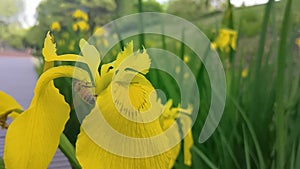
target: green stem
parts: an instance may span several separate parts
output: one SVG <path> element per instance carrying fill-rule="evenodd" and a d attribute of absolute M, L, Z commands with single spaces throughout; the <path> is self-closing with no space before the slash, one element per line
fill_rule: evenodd
<path fill-rule="evenodd" d="M 5 169 L 4 161 L 0 156 L 0 169 Z"/>
<path fill-rule="evenodd" d="M 285 160 L 285 123 L 284 125 L 285 120 L 284 113 L 285 107 L 283 98 L 284 96 L 284 77 L 286 58 L 286 47 L 289 27 L 290 25 L 290 19 L 292 3 L 292 0 L 287 0 L 287 4 L 285 10 L 284 19 L 282 23 L 282 30 L 281 30 L 279 46 L 277 60 L 277 67 L 276 88 L 276 96 L 275 106 L 276 124 L 276 162 L 277 160 L 276 167 L 277 169 L 281 169 L 284 168 Z"/>
<path fill-rule="evenodd" d="M 60 139 L 59 147 L 60 149 L 68 159 L 72 166 L 73 167 L 76 169 L 81 169 L 81 167 L 76 158 L 76 155 L 75 150 L 73 146 L 68 139 L 64 134 L 61 134 Z"/>
<path fill-rule="evenodd" d="M 260 72 L 262 62 L 262 58 L 264 51 L 266 39 L 267 34 L 268 24 L 271 12 L 272 7 L 274 2 L 274 0 L 269 0 L 269 1 L 265 8 L 265 12 L 263 21 L 262 30 L 261 30 L 259 43 L 257 55 L 255 74 L 255 78 L 256 80 Z"/>
<path fill-rule="evenodd" d="M 143 50 L 143 46 L 145 46 L 144 39 L 144 35 L 143 31 L 144 33 L 143 21 L 142 14 L 141 14 L 143 11 L 143 4 L 142 0 L 138 0 L 138 11 L 140 15 L 139 16 L 139 21 L 140 25 L 139 27 L 140 31 L 139 29 L 140 33 L 139 39 L 140 41 L 140 49 Z"/>
<path fill-rule="evenodd" d="M 255 131 L 251 123 L 246 114 L 246 113 L 240 105 L 234 98 L 230 98 L 232 102 L 235 106 L 238 111 L 239 111 L 246 124 L 247 128 L 248 128 L 253 141 L 256 149 L 259 162 L 259 167 L 260 169 L 264 169 L 265 167 L 265 165 L 262 153 L 257 137 L 255 133 Z"/>

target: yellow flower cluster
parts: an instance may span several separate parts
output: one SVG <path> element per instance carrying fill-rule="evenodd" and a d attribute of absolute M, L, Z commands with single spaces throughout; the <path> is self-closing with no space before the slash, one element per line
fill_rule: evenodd
<path fill-rule="evenodd" d="M 78 21 L 74 23 L 73 26 L 73 30 L 76 31 L 85 31 L 89 30 L 89 26 L 87 22 L 83 21 Z"/>
<path fill-rule="evenodd" d="M 215 49 L 219 48 L 222 51 L 229 52 L 230 48 L 234 50 L 236 50 L 237 32 L 233 30 L 229 29 L 220 29 L 219 32 L 219 34 L 217 38 L 211 45 L 212 48 Z"/>
<path fill-rule="evenodd" d="M 76 31 L 85 31 L 89 30 L 89 24 L 87 23 L 88 21 L 88 17 L 87 13 L 86 13 L 83 11 L 78 9 L 76 10 L 75 10 L 73 14 L 73 18 L 77 20 L 73 25 L 73 30 Z"/>
<path fill-rule="evenodd" d="M 86 13 L 83 11 L 78 9 L 74 11 L 73 16 L 74 19 L 81 19 L 85 21 L 88 21 L 88 17 L 87 13 Z"/>
<path fill-rule="evenodd" d="M 57 21 L 56 21 L 52 23 L 50 27 L 51 30 L 54 31 L 60 31 L 61 29 L 60 23 Z"/>

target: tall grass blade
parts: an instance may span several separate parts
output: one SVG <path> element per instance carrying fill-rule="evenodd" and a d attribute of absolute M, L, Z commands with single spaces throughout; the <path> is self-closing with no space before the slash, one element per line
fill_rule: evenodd
<path fill-rule="evenodd" d="M 245 126 L 244 125 L 242 126 L 243 130 L 243 134 L 244 144 L 245 156 L 247 169 L 251 169 L 250 158 L 249 153 L 249 149 L 248 136 L 245 130 Z"/>
<path fill-rule="evenodd" d="M 271 14 L 271 10 L 274 2 L 274 0 L 269 0 L 265 8 L 265 15 L 264 13 L 263 23 L 260 35 L 260 39 L 258 45 L 259 45 L 258 48 L 256 60 L 255 78 L 256 79 L 259 75 L 261 67 L 262 61 L 262 57 L 264 53 L 266 39 L 268 26 L 269 20 Z"/>
<path fill-rule="evenodd" d="M 237 159 L 236 158 L 232 149 L 223 133 L 221 128 L 218 128 L 218 130 L 220 134 L 222 142 L 223 143 L 225 144 L 225 147 L 230 156 L 234 163 L 236 167 L 237 168 L 241 168 L 240 164 L 239 164 Z"/>
<path fill-rule="evenodd" d="M 218 169 L 216 165 L 202 152 L 199 148 L 193 145 L 191 148 L 191 151 L 193 151 L 207 164 L 210 169 Z"/>
<path fill-rule="evenodd" d="M 286 46 L 287 42 L 288 32 L 290 24 L 291 10 L 292 4 L 292 0 L 287 0 L 284 17 L 282 24 L 282 30 L 281 30 L 279 46 L 277 60 L 277 67 L 276 88 L 276 95 L 275 99 L 276 99 L 274 107 L 275 111 L 276 119 L 276 146 L 275 144 L 276 150 L 276 162 L 277 160 L 276 167 L 277 169 L 281 169 L 284 168 L 285 162 L 285 126 L 284 124 L 285 120 L 284 113 L 285 109 L 284 100 L 284 75 L 285 71 L 286 55 L 287 50 Z"/>
<path fill-rule="evenodd" d="M 259 166 L 260 169 L 265 169 L 265 163 L 263 158 L 262 151 L 259 144 L 257 137 L 255 133 L 255 131 L 251 123 L 246 114 L 246 113 L 239 104 L 234 98 L 231 98 L 232 101 L 235 106 L 240 113 L 242 117 L 246 123 L 247 128 L 248 128 L 253 141 L 256 149 L 258 158 Z"/>
<path fill-rule="evenodd" d="M 295 141 L 292 147 L 292 150 L 290 160 L 290 169 L 294 169 L 295 168 L 294 164 L 295 166 L 295 160 L 296 152 L 295 151 L 296 147 L 296 143 Z"/>

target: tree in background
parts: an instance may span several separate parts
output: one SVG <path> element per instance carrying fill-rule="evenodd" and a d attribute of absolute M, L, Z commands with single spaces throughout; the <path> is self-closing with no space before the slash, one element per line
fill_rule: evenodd
<path fill-rule="evenodd" d="M 225 9 L 226 5 L 226 1 L 224 0 L 170 0 L 168 5 L 167 12 L 174 15 L 182 17 L 186 19 L 191 20 L 197 19 L 206 14 L 210 12 L 212 12 L 216 10 L 221 10 Z M 184 9 L 183 6 L 188 7 L 187 9 Z"/>
<path fill-rule="evenodd" d="M 5 46 L 9 45 L 15 47 L 22 47 L 22 36 L 24 32 L 25 31 L 20 31 L 22 16 L 22 15 L 24 11 L 24 4 L 23 0 L 1 0 L 0 3 L 0 48 L 2 48 Z"/>

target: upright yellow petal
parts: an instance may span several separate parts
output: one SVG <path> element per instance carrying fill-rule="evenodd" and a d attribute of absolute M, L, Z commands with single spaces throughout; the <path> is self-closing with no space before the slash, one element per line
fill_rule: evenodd
<path fill-rule="evenodd" d="M 42 50 L 42 53 L 46 62 L 61 61 L 69 61 L 86 63 L 86 60 L 82 57 L 78 55 L 72 54 L 59 55 L 59 57 L 56 53 L 56 45 L 54 39 L 54 37 L 48 32 L 44 41 L 44 46 Z"/>
<path fill-rule="evenodd" d="M 5 141 L 4 156 L 5 165 L 7 169 L 40 169 L 47 168 L 58 146 L 59 142 L 60 136 L 69 117 L 70 107 L 64 100 L 64 96 L 60 94 L 58 89 L 54 87 L 53 79 L 61 77 L 72 77 L 75 70 L 75 68 L 70 66 L 61 66 L 52 68 L 43 73 L 39 79 L 36 86 L 33 99 L 28 109 L 23 112 L 19 117 L 14 120 L 8 129 L 7 132 Z M 81 77 L 86 77 L 86 72 L 84 71 L 77 70 L 76 77 L 81 80 Z"/>
<path fill-rule="evenodd" d="M 133 54 L 133 41 L 132 41 L 126 45 L 124 49 L 124 51 L 119 52 L 119 54 L 117 56 L 115 63 L 115 67 L 118 67 L 124 60 L 124 59 L 132 54 Z"/>
<path fill-rule="evenodd" d="M 92 45 L 91 45 L 86 41 L 83 39 L 81 39 L 79 43 L 80 48 L 83 55 L 86 60 L 87 63 L 93 76 L 93 78 L 99 78 L 98 68 L 100 63 L 100 55 L 96 48 Z"/>

